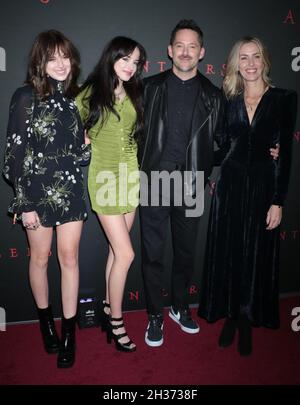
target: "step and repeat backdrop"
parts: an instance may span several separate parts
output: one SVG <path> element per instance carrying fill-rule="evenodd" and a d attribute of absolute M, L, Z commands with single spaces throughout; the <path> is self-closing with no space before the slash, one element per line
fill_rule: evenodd
<path fill-rule="evenodd" d="M 218 1 L 202 0 L 130 0 L 126 1 L 120 0 L 1 0 L 0 5 L 0 160 L 2 170 L 9 104 L 12 94 L 25 80 L 28 53 L 35 37 L 39 32 L 49 29 L 60 30 L 75 43 L 81 53 L 82 65 L 81 82 L 85 79 L 99 58 L 104 45 L 114 36 L 121 35 L 132 37 L 144 45 L 148 56 L 144 71 L 145 77 L 167 70 L 172 65 L 166 54 L 171 30 L 181 18 L 194 18 L 204 32 L 205 57 L 199 66 L 200 71 L 216 85 L 221 86 L 227 54 L 234 42 L 244 35 L 259 36 L 266 44 L 272 56 L 272 79 L 275 86 L 300 90 L 300 0 L 254 0 L 250 3 L 237 0 Z M 29 251 L 25 232 L 20 225 L 12 225 L 12 218 L 7 215 L 7 207 L 13 195 L 11 187 L 1 177 L 0 220 L 0 307 L 5 310 L 8 323 L 36 319 L 34 303 L 29 286 L 28 275 Z M 300 224 L 300 115 L 298 110 L 298 120 L 293 139 L 293 160 L 289 194 L 285 207 L 281 235 L 281 268 L 280 293 L 300 292 L 300 236 L 299 232 Z M 80 249 L 80 297 L 84 299 L 104 296 L 104 274 L 107 251 L 107 244 L 96 217 L 89 208 L 89 217 L 84 226 Z M 133 310 L 146 308 L 141 271 L 139 221 L 137 216 L 132 232 L 132 238 L 136 255 L 127 280 L 124 298 L 124 309 Z M 195 260 L 195 274 L 190 289 L 190 304 L 198 302 L 209 210 L 217 169 L 215 168 L 210 186 L 206 190 L 205 211 L 199 226 L 198 248 Z M 60 288 L 60 275 L 54 238 L 49 264 L 50 297 L 57 317 L 61 315 Z M 166 307 L 169 303 L 171 260 L 172 256 L 171 243 L 168 241 L 164 292 Z M 85 179 L 88 171 L 84 167 Z"/>

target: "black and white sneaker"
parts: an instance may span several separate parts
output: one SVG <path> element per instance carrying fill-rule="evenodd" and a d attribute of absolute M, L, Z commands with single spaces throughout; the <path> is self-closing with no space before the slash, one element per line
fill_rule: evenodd
<path fill-rule="evenodd" d="M 189 309 L 181 310 L 176 310 L 172 307 L 171 306 L 169 313 L 169 317 L 177 323 L 178 323 L 181 329 L 185 332 L 190 334 L 194 334 L 200 332 L 200 328 L 196 321 L 195 321 L 191 318 L 191 314 Z"/>
<path fill-rule="evenodd" d="M 160 313 L 159 315 L 149 315 L 149 321 L 147 329 L 145 335 L 145 341 L 148 346 L 154 347 L 158 347 L 162 345 L 163 343 L 163 317 Z"/>

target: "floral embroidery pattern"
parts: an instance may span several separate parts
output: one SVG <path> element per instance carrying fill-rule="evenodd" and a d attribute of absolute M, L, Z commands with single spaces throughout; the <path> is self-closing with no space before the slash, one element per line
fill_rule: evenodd
<path fill-rule="evenodd" d="M 58 120 L 57 113 L 53 110 L 48 112 L 47 106 L 42 109 L 40 113 L 37 117 L 33 119 L 32 126 L 29 130 L 32 134 L 33 132 L 39 142 L 42 138 L 46 138 L 46 148 L 49 142 L 53 143 L 56 134 L 56 130 L 55 126 Z M 39 104 L 44 104 L 43 102 Z"/>
<path fill-rule="evenodd" d="M 84 136 L 82 124 L 74 100 L 67 99 L 63 94 L 63 83 L 50 79 L 56 91 L 44 101 L 37 100 L 30 86 L 24 86 L 16 91 L 11 101 L 3 175 L 13 186 L 15 193 L 15 197 L 9 207 L 10 212 L 19 213 L 37 210 L 41 223 L 45 226 L 54 226 L 71 221 L 84 220 L 87 216 L 84 198 L 83 176 L 79 164 L 88 164 L 90 157 L 90 146 L 84 144 Z"/>

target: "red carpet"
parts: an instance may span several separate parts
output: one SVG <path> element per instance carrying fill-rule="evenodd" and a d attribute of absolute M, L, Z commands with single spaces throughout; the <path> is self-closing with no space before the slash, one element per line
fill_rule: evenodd
<path fill-rule="evenodd" d="M 281 299 L 281 328 L 275 331 L 259 328 L 253 329 L 253 354 L 247 358 L 241 358 L 237 352 L 236 344 L 223 350 L 216 346 L 223 320 L 211 325 L 200 319 L 201 332 L 195 335 L 189 335 L 181 331 L 177 325 L 165 314 L 165 343 L 159 348 L 149 348 L 144 342 L 144 335 L 147 319 L 145 311 L 126 313 L 125 318 L 128 331 L 138 347 L 135 353 L 122 353 L 116 351 L 114 345 L 107 345 L 105 335 L 97 328 L 78 330 L 77 337 L 77 361 L 72 369 L 61 370 L 56 368 L 56 356 L 46 354 L 43 350 L 37 323 L 8 326 L 7 332 L 0 332 L 0 385 L 25 384 L 68 384 L 77 385 L 86 384 L 109 385 L 149 385 L 156 384 L 161 385 L 242 384 L 300 384 L 300 332 L 293 332 L 291 328 L 291 312 L 293 307 L 300 307 L 300 297 Z"/>

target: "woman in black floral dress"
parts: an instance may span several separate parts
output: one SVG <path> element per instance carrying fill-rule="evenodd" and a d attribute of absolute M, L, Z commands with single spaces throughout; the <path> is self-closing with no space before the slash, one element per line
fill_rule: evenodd
<path fill-rule="evenodd" d="M 11 100 L 7 139 L 7 143 L 3 173 L 6 179 L 13 185 L 15 196 L 9 208 L 10 212 L 20 219 L 26 230 L 31 252 L 29 269 L 30 283 L 37 306 L 41 330 L 46 351 L 50 353 L 58 353 L 58 367 L 69 367 L 73 365 L 75 357 L 75 318 L 77 303 L 79 277 L 78 260 L 78 250 L 83 221 L 87 216 L 84 198 L 83 179 L 80 164 L 89 162 L 90 149 L 84 142 L 84 132 L 74 99 L 78 89 L 76 83 L 79 72 L 79 53 L 71 42 L 62 33 L 52 30 L 38 34 L 31 51 L 26 85 L 16 90 Z M 61 343 L 59 343 L 48 299 L 47 265 L 54 227 L 56 227 L 58 257 L 62 273 L 61 281 L 63 310 Z"/>

